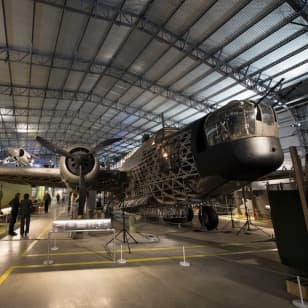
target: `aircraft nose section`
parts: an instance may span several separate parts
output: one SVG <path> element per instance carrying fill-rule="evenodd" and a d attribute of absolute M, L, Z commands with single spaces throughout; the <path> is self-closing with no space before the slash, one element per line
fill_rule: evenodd
<path fill-rule="evenodd" d="M 254 137 L 252 138 L 245 138 L 226 143 L 219 144 L 208 148 L 207 150 L 199 154 L 199 163 L 197 166 L 201 176 L 222 176 L 222 177 L 234 180 L 242 180 L 251 181 L 275 170 L 282 164 L 284 158 L 280 143 L 277 137 Z"/>
<path fill-rule="evenodd" d="M 239 142 L 236 147 L 232 150 L 235 160 L 241 168 L 240 173 L 243 178 L 249 179 L 250 177 L 255 178 L 262 176 L 262 175 L 273 171 L 277 169 L 282 163 L 284 159 L 283 152 L 279 141 L 277 138 L 261 137 L 256 138 L 250 138 L 243 142 Z"/>

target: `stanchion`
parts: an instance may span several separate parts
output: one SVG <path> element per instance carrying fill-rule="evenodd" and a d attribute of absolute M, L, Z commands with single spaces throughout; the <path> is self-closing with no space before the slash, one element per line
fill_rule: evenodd
<path fill-rule="evenodd" d="M 124 264 L 127 262 L 125 261 L 127 260 L 123 259 L 122 244 L 121 243 L 120 255 L 120 259 L 117 260 L 117 263 Z"/>
<path fill-rule="evenodd" d="M 304 301 L 302 291 L 301 285 L 300 278 L 301 277 L 297 276 L 297 280 L 299 291 L 300 296 L 300 300 L 293 300 L 292 303 L 294 306 L 301 308 L 308 308 L 308 302 Z"/>
<path fill-rule="evenodd" d="M 57 251 L 59 249 L 56 245 L 56 238 L 54 238 L 53 245 L 54 246 L 50 249 L 53 251 Z M 54 214 L 54 221 L 57 220 L 57 204 L 55 205 Z"/>
<path fill-rule="evenodd" d="M 54 243 L 52 248 L 50 249 L 53 251 L 55 251 L 59 249 L 56 245 L 56 238 L 55 237 L 53 243 Z"/>
<path fill-rule="evenodd" d="M 50 234 L 52 233 L 48 232 L 48 249 L 47 260 L 44 260 L 43 264 L 46 265 L 50 265 L 54 263 L 54 261 L 50 259 Z"/>
<path fill-rule="evenodd" d="M 179 263 L 181 266 L 188 267 L 190 266 L 190 263 L 186 261 L 185 249 L 184 245 L 182 249 L 183 251 L 183 261 L 180 261 Z"/>
<path fill-rule="evenodd" d="M 116 263 L 116 250 L 115 235 L 115 229 L 113 229 L 113 240 L 114 238 L 113 243 L 113 263 Z"/>

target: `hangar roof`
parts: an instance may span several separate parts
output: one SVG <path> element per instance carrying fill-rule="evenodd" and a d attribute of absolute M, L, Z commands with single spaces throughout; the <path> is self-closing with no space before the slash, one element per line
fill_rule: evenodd
<path fill-rule="evenodd" d="M 43 156 L 49 153 L 33 140 L 33 133 L 37 133 L 50 141 L 64 145 L 75 143 L 94 144 L 111 137 L 124 137 L 122 141 L 106 148 L 101 156 L 107 156 L 116 160 L 139 145 L 143 134 L 157 132 L 161 127 L 161 112 L 167 125 L 181 127 L 234 99 L 258 98 L 267 93 L 267 99 L 277 106 L 278 113 L 287 110 L 292 122 L 305 121 L 306 115 L 296 113 L 296 106 L 305 105 L 307 101 L 308 44 L 307 23 L 307 1 L 299 0 L 280 1 L 276 0 L 171 0 L 0 0 L 0 89 L 1 149 L 11 146 L 24 147 L 30 151 Z M 279 107 L 277 102 L 283 103 L 285 108 Z"/>

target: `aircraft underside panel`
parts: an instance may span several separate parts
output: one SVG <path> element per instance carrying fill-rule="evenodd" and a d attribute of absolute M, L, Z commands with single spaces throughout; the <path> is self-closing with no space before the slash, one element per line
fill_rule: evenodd
<path fill-rule="evenodd" d="M 187 129 L 168 138 L 164 138 L 163 142 L 151 147 L 146 148 L 143 153 L 142 159 L 142 163 L 132 170 L 130 174 L 130 185 L 127 190 L 127 199 L 135 199 L 145 195 L 152 195 L 158 204 L 168 204 L 172 205 L 177 204 L 194 197 L 197 195 L 197 187 L 199 178 L 199 174 L 196 167 L 191 148 L 191 130 Z"/>
<path fill-rule="evenodd" d="M 166 206 L 161 208 L 155 207 L 151 207 L 141 208 L 140 213 L 143 217 L 146 217 L 150 219 L 157 219 L 161 217 L 167 222 L 174 223 L 184 223 L 191 222 L 193 218 L 194 214 L 192 208 L 189 206 L 181 206 L 177 207 L 171 206 Z"/>

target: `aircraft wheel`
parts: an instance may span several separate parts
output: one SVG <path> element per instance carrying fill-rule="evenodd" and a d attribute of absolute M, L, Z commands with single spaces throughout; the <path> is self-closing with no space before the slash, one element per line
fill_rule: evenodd
<path fill-rule="evenodd" d="M 216 228 L 217 228 L 219 220 L 218 221 L 218 216 L 216 212 L 212 207 L 208 206 L 201 206 L 199 209 L 199 215 L 198 213 L 200 223 L 202 227 L 206 227 L 208 231 L 209 230 L 212 230 Z"/>

